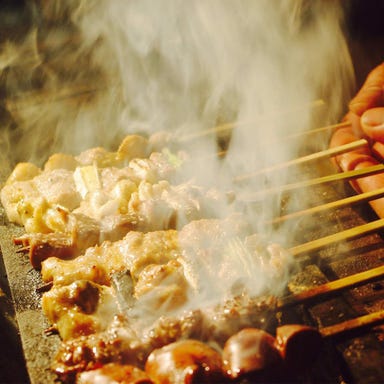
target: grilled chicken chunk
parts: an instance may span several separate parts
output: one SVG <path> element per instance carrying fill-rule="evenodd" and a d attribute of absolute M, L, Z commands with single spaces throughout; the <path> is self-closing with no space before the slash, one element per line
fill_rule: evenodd
<path fill-rule="evenodd" d="M 217 301 L 216 297 L 231 297 L 235 295 L 245 295 L 253 292 L 254 276 L 248 281 L 244 277 L 244 264 L 247 271 L 252 271 L 246 264 L 252 262 L 259 265 L 259 274 L 267 277 L 273 273 L 280 274 L 280 270 L 276 265 L 277 252 L 270 252 L 267 247 L 263 254 L 256 248 L 251 236 L 244 236 L 250 232 L 248 226 L 236 216 L 225 220 L 205 219 L 190 223 L 181 230 L 156 231 L 147 233 L 131 231 L 121 240 L 114 242 L 105 242 L 99 246 L 90 248 L 82 255 L 73 260 L 62 260 L 52 257 L 42 262 L 42 277 L 46 283 L 53 282 L 53 292 L 60 292 L 60 296 L 50 291 L 44 295 L 43 300 L 50 303 L 56 299 L 59 307 L 65 302 L 66 311 L 74 308 L 78 312 L 78 304 L 71 299 L 65 299 L 65 295 L 71 295 L 73 285 L 82 280 L 86 280 L 90 283 L 117 289 L 112 279 L 121 272 L 130 271 L 131 284 L 125 298 L 131 305 L 129 313 L 123 312 L 136 322 L 141 317 L 141 327 L 147 327 L 162 315 L 167 316 L 171 313 L 176 313 L 187 305 L 197 309 L 202 302 Z M 218 339 L 231 335 L 244 320 L 246 326 L 258 320 L 247 318 L 246 312 L 253 313 L 247 306 L 248 301 L 242 303 L 237 299 L 239 315 L 234 315 L 235 305 L 231 304 L 231 315 L 227 316 L 224 310 L 213 315 L 218 326 L 211 330 L 212 336 Z M 66 338 L 73 337 L 68 332 L 69 327 L 57 320 L 57 316 L 61 316 L 60 311 L 48 310 L 47 317 L 57 324 L 60 335 L 66 333 Z M 117 291 L 115 295 L 119 309 L 115 309 L 114 313 L 120 312 L 124 306 L 124 292 Z M 235 244 L 240 244 L 240 254 L 236 254 L 237 248 L 233 248 L 231 239 L 237 239 Z M 277 254 L 282 258 L 287 256 L 282 252 Z M 247 252 L 246 259 L 241 252 Z M 176 330 L 171 330 L 170 334 L 174 335 Z M 210 316 L 209 310 L 204 316 Z M 163 327 L 157 327 L 160 333 Z M 54 302 L 49 308 L 54 308 Z"/>
<path fill-rule="evenodd" d="M 173 186 L 164 180 L 155 185 L 142 181 L 130 196 L 124 195 L 124 187 L 120 184 L 115 185 L 123 190 L 122 195 L 112 199 L 107 196 L 103 196 L 103 192 L 96 192 L 81 202 L 80 206 L 72 212 L 59 207 L 44 206 L 45 210 L 39 206 L 40 216 L 35 215 L 31 219 L 35 228 L 38 225 L 45 230 L 38 233 L 28 233 L 15 240 L 16 243 L 22 244 L 29 253 L 33 265 L 39 267 L 40 263 L 50 254 L 60 257 L 61 253 L 55 254 L 64 244 L 67 249 L 66 256 L 75 256 L 85 251 L 88 247 L 100 244 L 105 240 L 114 241 L 121 239 L 130 231 L 151 231 L 181 227 L 190 221 L 206 217 L 215 217 L 221 205 L 226 206 L 226 196 L 209 191 L 187 184 Z M 59 236 L 52 236 L 53 232 Z M 42 243 L 45 247 L 39 247 Z M 46 227 L 48 222 L 50 228 Z M 41 255 L 40 251 L 44 251 Z"/>
<path fill-rule="evenodd" d="M 223 383 L 225 380 L 222 368 L 222 361 L 221 354 L 216 350 L 206 344 L 196 340 L 182 340 L 175 342 L 153 351 L 149 356 L 145 365 L 145 370 L 154 381 L 159 384 L 177 383 L 184 384 L 198 384 Z"/>
<path fill-rule="evenodd" d="M 87 335 L 105 329 L 112 320 L 114 315 L 117 311 L 114 293 L 109 287 L 100 285 L 84 280 L 79 280 L 67 286 L 54 287 L 48 292 L 43 295 L 42 302 L 42 309 L 45 315 L 52 325 L 52 328 L 57 330 L 63 340 L 83 335 Z"/>
<path fill-rule="evenodd" d="M 178 316 L 163 316 L 148 327 L 142 327 L 139 323 L 134 323 L 125 316 L 117 316 L 105 331 L 72 339 L 61 344 L 51 368 L 58 374 L 61 379 L 68 380 L 79 372 L 95 369 L 101 365 L 116 362 L 123 364 L 131 364 L 142 368 L 151 352 L 156 349 L 161 348 L 176 341 L 186 339 L 195 339 L 223 347 L 226 340 L 233 334 L 246 327 L 255 326 L 263 327 L 267 324 L 268 318 L 274 311 L 274 299 L 269 297 L 256 299 L 244 296 L 227 299 L 225 303 L 199 309 L 181 312 Z M 230 326 L 224 327 L 225 333 L 222 329 L 228 322 Z"/>
<path fill-rule="evenodd" d="M 132 365 L 115 363 L 109 363 L 99 368 L 89 371 L 82 372 L 77 375 L 76 380 L 76 384 L 93 384 L 97 383 L 102 384 L 154 384 L 154 383 L 145 372 L 136 367 Z"/>

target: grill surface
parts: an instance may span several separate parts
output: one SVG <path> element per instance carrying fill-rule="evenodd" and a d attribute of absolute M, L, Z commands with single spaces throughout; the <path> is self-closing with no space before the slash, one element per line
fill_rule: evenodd
<path fill-rule="evenodd" d="M 7 224 L 3 216 L 3 224 L 0 228 L 0 242 L 8 279 L 15 303 L 16 316 L 19 327 L 28 372 L 32 383 L 41 383 L 41 377 L 45 377 L 45 382 L 53 382 L 54 378 L 49 369 L 50 362 L 59 341 L 57 336 L 47 336 L 43 331 L 49 326 L 40 311 L 39 296 L 35 288 L 41 285 L 39 273 L 31 269 L 28 258 L 20 254 L 15 254 L 16 249 L 12 243 L 12 237 L 21 233 L 21 229 Z M 353 382 L 357 383 L 380 382 L 384 377 L 383 327 L 378 327 L 363 335 L 353 334 L 341 339 L 334 339 L 326 344 L 325 351 L 314 368 L 302 382 L 327 383 Z M 303 270 L 292 279 L 289 285 L 290 292 L 296 293 L 306 288 L 382 265 L 384 258 L 384 244 L 380 234 L 372 234 L 342 244 L 338 243 L 303 258 Z M 305 305 L 298 305 L 288 311 L 282 313 L 281 323 L 298 322 L 314 325 L 320 328 L 384 308 L 384 280 L 346 291 L 333 297 Z M 303 234 L 292 239 L 292 244 L 308 241 L 367 222 L 372 219 L 368 206 L 355 209 L 349 207 L 336 211 L 323 214 L 315 220 L 312 216 L 293 224 L 303 229 L 296 232 Z M 312 197 L 314 204 L 326 195 L 331 200 L 339 199 L 345 195 L 343 185 L 325 185 L 313 189 Z M 329 172 L 329 163 L 324 163 L 324 171 Z"/>

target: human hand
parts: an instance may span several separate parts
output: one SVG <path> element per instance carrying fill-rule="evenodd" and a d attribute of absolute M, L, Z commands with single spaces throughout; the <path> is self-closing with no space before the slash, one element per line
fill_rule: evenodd
<path fill-rule="evenodd" d="M 336 164 L 344 171 L 350 171 L 369 167 L 384 162 L 384 62 L 370 72 L 361 88 L 349 104 L 349 111 L 343 120 L 351 122 L 351 125 L 339 129 L 333 133 L 330 143 L 330 147 L 340 146 L 362 138 L 366 138 L 369 144 L 367 147 L 340 155 L 335 158 Z M 384 174 L 382 173 L 361 178 L 351 182 L 352 187 L 358 192 L 370 192 L 384 187 Z M 384 218 L 384 199 L 377 199 L 370 203 L 373 208 L 379 216 Z"/>

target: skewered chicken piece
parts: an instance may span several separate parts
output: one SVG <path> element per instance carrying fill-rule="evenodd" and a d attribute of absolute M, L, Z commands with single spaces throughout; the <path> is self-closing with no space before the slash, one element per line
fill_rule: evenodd
<path fill-rule="evenodd" d="M 164 264 L 171 260 L 175 260 L 182 255 L 179 247 L 177 235 L 177 231 L 173 230 L 167 231 L 143 232 L 131 231 L 121 240 L 114 242 L 107 241 L 98 246 L 87 249 L 84 255 L 78 257 L 74 260 L 63 261 L 52 256 L 42 263 L 42 277 L 45 282 L 52 282 L 56 285 L 67 285 L 79 279 L 84 279 L 92 281 L 99 284 L 110 285 L 111 274 L 129 269 L 136 280 L 139 273 L 145 266 L 152 264 Z"/>
<path fill-rule="evenodd" d="M 129 270 L 136 282 L 143 269 L 151 265 L 164 265 L 173 260 L 179 262 L 184 268 L 185 274 L 191 285 L 197 287 L 199 283 L 197 276 L 198 272 L 216 276 L 221 273 L 230 277 L 230 269 L 239 262 L 244 269 L 244 263 L 252 263 L 264 273 L 268 272 L 284 272 L 289 266 L 291 260 L 287 251 L 274 244 L 269 244 L 260 237 L 251 233 L 251 227 L 238 215 L 233 215 L 224 220 L 214 219 L 204 219 L 193 221 L 183 227 L 180 231 L 173 230 L 146 232 L 131 231 L 121 240 L 114 242 L 107 241 L 98 246 L 90 248 L 82 255 L 73 260 L 61 260 L 52 256 L 42 263 L 42 277 L 44 281 L 62 285 L 69 284 L 79 279 L 86 279 L 99 284 L 110 285 L 111 274 L 118 272 Z M 245 259 L 241 252 L 247 253 Z M 232 270 L 232 274 L 241 273 Z M 233 280 L 238 278 L 234 275 Z"/>
<path fill-rule="evenodd" d="M 145 372 L 136 367 L 132 365 L 125 365 L 117 363 L 109 363 L 99 368 L 89 371 L 82 372 L 76 376 L 76 384 L 96 384 L 94 383 L 115 384 L 117 383 L 122 384 L 155 384 L 148 376 Z"/>
<path fill-rule="evenodd" d="M 174 317 L 164 316 L 146 329 L 134 324 L 128 318 L 120 316 L 116 317 L 107 330 L 87 336 L 83 336 L 63 342 L 53 362 L 52 369 L 59 375 L 60 379 L 70 382 L 70 378 L 83 371 L 95 369 L 101 365 L 115 362 L 143 367 L 149 354 L 154 350 L 183 339 L 194 339 L 222 346 L 231 335 L 246 327 L 255 326 L 263 327 L 268 323 L 268 318 L 274 311 L 274 299 L 270 297 L 256 299 L 243 296 L 227 300 L 224 304 L 215 305 L 211 307 L 196 310 L 186 311 Z M 229 323 L 224 333 L 220 328 Z"/>
<path fill-rule="evenodd" d="M 120 196 L 114 199 L 102 198 L 102 192 L 92 195 L 87 199 L 82 201 L 81 205 L 71 213 L 61 208 L 49 208 L 41 220 L 47 222 L 46 218 L 56 217 L 56 223 L 60 220 L 61 228 L 56 225 L 59 230 L 51 233 L 29 233 L 15 239 L 15 243 L 23 245 L 29 253 L 32 265 L 38 268 L 42 260 L 51 254 L 60 257 L 65 248 L 64 259 L 80 254 L 88 248 L 106 240 L 113 241 L 119 240 L 131 230 L 144 231 L 157 230 L 181 227 L 190 221 L 206 217 L 214 217 L 225 212 L 225 208 L 229 209 L 226 195 L 213 190 L 205 190 L 187 183 L 175 186 L 170 185 L 167 181 L 161 181 L 155 185 L 142 181 L 128 197 Z M 99 201 L 94 203 L 93 197 Z M 33 216 L 35 221 L 38 216 Z"/>
<path fill-rule="evenodd" d="M 67 331 L 74 327 L 65 325 L 65 319 L 59 322 L 56 307 L 61 307 L 65 294 L 69 294 L 73 291 L 67 288 L 82 280 L 105 286 L 117 285 L 112 282 L 113 277 L 122 272 L 129 270 L 132 282 L 128 292 L 116 292 L 116 298 L 126 295 L 127 301 L 132 302 L 131 297 L 135 299 L 133 310 L 137 313 L 145 311 L 148 324 L 163 314 L 167 314 L 183 307 L 193 296 L 197 303 L 215 297 L 225 297 L 252 292 L 258 280 L 255 273 L 248 278 L 244 275 L 244 270 L 251 271 L 258 269 L 258 274 L 265 277 L 283 274 L 289 266 L 289 256 L 280 248 L 264 244 L 260 241 L 255 245 L 255 235 L 249 236 L 250 228 L 237 216 L 225 220 L 207 219 L 192 222 L 188 224 L 179 232 L 174 230 L 149 232 L 147 233 L 131 231 L 122 240 L 115 242 L 106 242 L 97 247 L 89 248 L 85 254 L 73 260 L 62 260 L 51 257 L 42 263 L 42 277 L 45 282 L 52 282 L 54 288 L 43 296 L 43 310 L 51 321 L 55 323 L 62 338 L 76 337 Z M 229 319 L 216 315 L 216 322 L 221 325 L 218 329 L 224 334 L 232 334 L 232 327 L 238 327 Z M 237 249 L 232 249 L 232 238 L 237 238 L 236 244 L 240 244 L 240 252 L 245 252 L 247 259 L 243 259 L 243 255 L 235 253 Z M 68 299 L 65 304 L 66 310 L 71 310 L 73 301 Z M 276 258 L 280 258 L 280 262 L 284 267 L 277 264 Z M 126 306 L 120 300 L 120 307 Z"/>
<path fill-rule="evenodd" d="M 140 136 L 130 134 L 122 143 L 117 152 L 109 152 L 102 148 L 93 148 L 82 153 L 76 157 L 65 154 L 55 154 L 50 157 L 42 169 L 30 163 L 19 163 L 8 178 L 1 192 L 1 200 L 10 221 L 24 226 L 28 233 L 37 233 L 63 232 L 63 221 L 55 216 L 57 206 L 66 211 L 71 212 L 80 207 L 81 203 L 87 198 L 93 202 L 93 209 L 101 210 L 96 198 L 102 198 L 104 205 L 109 200 L 129 199 L 131 193 L 135 191 L 141 181 L 155 183 L 161 180 L 170 180 L 183 162 L 182 154 L 172 155 L 168 152 L 152 152 L 149 156 L 149 147 L 148 140 Z M 90 194 L 97 194 L 92 198 L 86 196 Z"/>
<path fill-rule="evenodd" d="M 323 341 L 321 333 L 316 329 L 306 325 L 294 324 L 282 325 L 276 329 L 276 346 L 280 351 L 284 361 L 287 371 L 294 374 L 309 368 L 316 360 L 320 354 L 323 346 Z"/>
<path fill-rule="evenodd" d="M 141 181 L 154 184 L 162 180 L 170 180 L 178 167 L 170 163 L 168 156 L 161 153 L 152 153 L 149 158 L 139 158 L 131 160 L 128 165 L 122 168 L 112 167 L 99 168 L 96 163 L 89 165 L 80 164 L 73 169 L 57 168 L 42 171 L 33 165 L 28 163 L 18 164 L 8 179 L 1 192 L 1 201 L 6 211 L 9 220 L 25 227 L 26 231 L 31 233 L 40 232 L 44 233 L 62 231 L 62 220 L 55 220 L 55 216 L 49 219 L 46 215 L 50 215 L 50 210 L 55 211 L 56 207 L 71 212 L 79 208 L 79 212 L 88 210 L 80 205 L 92 206 L 93 215 L 102 216 L 103 212 L 109 208 L 105 204 L 110 200 L 122 203 L 130 198 L 131 194 L 137 190 Z"/>
<path fill-rule="evenodd" d="M 126 308 L 122 308 L 113 289 L 105 285 L 96 284 L 88 280 L 78 280 L 68 285 L 54 285 L 48 292 L 44 293 L 42 300 L 42 310 L 54 329 L 60 334 L 61 339 L 66 340 L 101 331 L 106 329 L 115 314 L 122 312 L 126 313 Z M 165 265 L 159 265 L 149 266 L 143 270 L 136 285 L 132 302 L 143 301 L 147 304 L 152 312 L 157 310 L 161 313 L 165 311 L 173 311 L 185 304 L 191 289 L 183 273 L 181 266 L 174 260 Z M 148 277 L 148 267 L 156 270 L 150 272 Z M 130 295 L 130 291 L 125 294 Z"/>
<path fill-rule="evenodd" d="M 98 246 L 90 248 L 82 255 L 73 260 L 67 261 L 52 257 L 42 263 L 42 277 L 45 282 L 51 281 L 55 284 L 68 284 L 81 278 L 90 280 L 100 284 L 110 285 L 110 278 L 112 274 L 120 271 L 129 270 L 136 281 L 139 273 L 150 264 L 161 265 L 173 260 L 177 260 L 187 266 L 187 260 L 191 259 L 191 262 L 198 262 L 199 253 L 210 249 L 212 254 L 219 253 L 218 258 L 223 248 L 228 246 L 228 239 L 238 236 L 251 234 L 251 228 L 240 216 L 235 215 L 223 220 L 215 219 L 204 219 L 193 221 L 185 226 L 179 231 L 173 230 L 146 232 L 131 231 L 121 240 L 114 242 L 107 241 Z"/>
<path fill-rule="evenodd" d="M 42 302 L 42 309 L 48 320 L 52 325 L 51 329 L 57 330 L 63 340 L 93 333 L 106 329 L 107 325 L 112 321 L 114 315 L 117 311 L 116 299 L 113 290 L 109 287 L 96 284 L 86 280 L 79 280 L 69 285 L 65 286 L 54 287 L 48 292 L 43 295 Z"/>
<path fill-rule="evenodd" d="M 81 336 L 61 344 L 57 355 L 52 365 L 52 369 L 56 372 L 62 381 L 70 383 L 74 381 L 76 374 L 81 372 L 88 371 L 99 368 L 104 365 L 110 363 L 128 364 L 140 367 L 141 362 L 148 353 L 147 346 L 140 342 L 135 334 L 129 327 L 125 319 L 117 317 L 106 331 L 86 336 Z"/>
<path fill-rule="evenodd" d="M 145 370 L 154 381 L 159 384 L 178 383 L 202 384 L 217 383 L 222 383 L 225 379 L 222 368 L 222 362 L 221 355 L 218 351 L 199 341 L 198 340 L 181 340 L 152 351 L 147 360 L 145 366 Z"/>
<path fill-rule="evenodd" d="M 256 382 L 277 382 L 282 370 L 283 361 L 279 351 L 275 345 L 275 338 L 268 333 L 260 329 L 254 328 L 245 328 L 230 337 L 226 342 L 223 351 L 224 368 L 228 376 L 232 379 L 242 379 L 246 378 Z"/>

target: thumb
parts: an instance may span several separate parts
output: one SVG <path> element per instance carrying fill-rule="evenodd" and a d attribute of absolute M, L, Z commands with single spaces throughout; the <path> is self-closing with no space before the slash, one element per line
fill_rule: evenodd
<path fill-rule="evenodd" d="M 360 122 L 363 130 L 366 135 L 376 141 L 384 143 L 384 106 L 379 108 L 373 108 L 366 111 L 362 114 Z"/>

